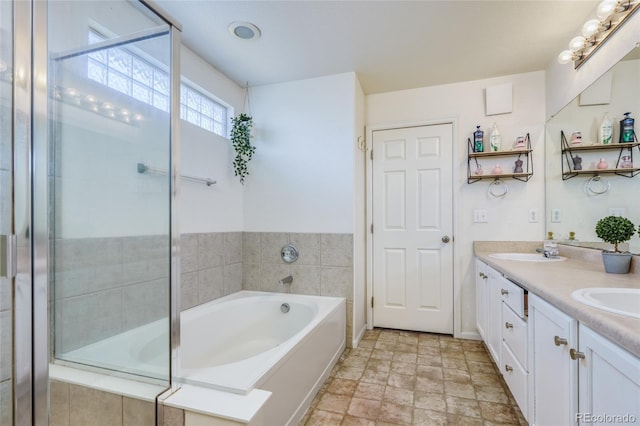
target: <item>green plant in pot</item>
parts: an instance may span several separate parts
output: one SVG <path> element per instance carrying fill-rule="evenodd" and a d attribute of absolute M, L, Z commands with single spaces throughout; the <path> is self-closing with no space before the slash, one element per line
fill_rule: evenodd
<path fill-rule="evenodd" d="M 251 160 L 256 148 L 250 144 L 251 134 L 251 130 L 253 126 L 252 116 L 242 113 L 237 116 L 232 118 L 231 141 L 236 154 L 233 163 L 235 176 L 239 176 L 241 184 L 244 184 L 244 180 L 249 173 L 248 168 L 248 162 Z"/>
<path fill-rule="evenodd" d="M 603 261 L 606 272 L 623 274 L 629 272 L 632 255 L 628 252 L 621 252 L 618 248 L 618 244 L 623 243 L 631 239 L 635 232 L 635 226 L 629 219 L 618 216 L 607 216 L 598 221 L 595 228 L 596 235 L 601 239 L 606 242 L 614 245 L 614 251 L 603 251 Z"/>

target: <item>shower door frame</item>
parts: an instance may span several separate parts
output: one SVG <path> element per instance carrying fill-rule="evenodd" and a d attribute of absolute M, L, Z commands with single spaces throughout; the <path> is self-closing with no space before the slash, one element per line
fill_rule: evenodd
<path fill-rule="evenodd" d="M 16 70 L 20 64 L 24 67 L 28 83 L 19 100 L 14 85 L 16 107 L 21 106 L 27 113 L 30 132 L 27 136 L 30 162 L 30 171 L 26 187 L 17 189 L 25 192 L 25 199 L 31 200 L 26 220 L 31 230 L 25 238 L 30 238 L 30 255 L 18 260 L 17 270 L 29 273 L 31 287 L 24 289 L 25 297 L 16 301 L 16 310 L 22 313 L 19 318 L 16 314 L 15 333 L 15 367 L 14 388 L 21 391 L 14 394 L 14 421 L 16 425 L 49 425 L 49 366 L 51 349 L 49 339 L 50 326 L 49 289 L 49 216 L 50 210 L 49 173 L 51 168 L 48 105 L 49 80 L 48 21 L 47 2 L 35 0 L 14 0 L 15 10 L 15 42 Z M 170 87 L 171 114 L 170 119 L 170 236 L 171 242 L 169 308 L 170 331 L 169 348 L 170 354 L 169 377 L 169 388 L 173 390 L 179 373 L 180 287 L 180 234 L 178 228 L 178 199 L 180 192 L 180 65 L 181 25 L 151 0 L 138 0 L 140 5 L 155 14 L 169 25 L 171 78 Z M 20 358 L 17 353 L 29 353 L 33 356 Z"/>

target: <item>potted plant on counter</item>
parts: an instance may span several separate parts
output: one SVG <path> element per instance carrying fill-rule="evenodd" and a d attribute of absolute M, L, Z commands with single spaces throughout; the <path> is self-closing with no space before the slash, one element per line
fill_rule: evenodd
<path fill-rule="evenodd" d="M 635 232 L 635 226 L 629 219 L 619 216 L 607 216 L 598 221 L 595 228 L 596 235 L 601 239 L 606 242 L 614 245 L 614 251 L 603 251 L 603 260 L 605 271 L 609 273 L 613 273 L 624 274 L 629 272 L 632 255 L 628 252 L 621 252 L 618 248 L 618 243 L 623 243 L 631 239 Z"/>

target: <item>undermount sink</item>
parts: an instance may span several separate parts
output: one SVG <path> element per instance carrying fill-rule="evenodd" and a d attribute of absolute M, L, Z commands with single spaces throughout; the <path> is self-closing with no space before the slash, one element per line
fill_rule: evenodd
<path fill-rule="evenodd" d="M 635 318 L 640 318 L 640 289 L 630 288 L 584 288 L 573 292 L 572 297 L 576 300 L 590 306 L 607 311 Z"/>
<path fill-rule="evenodd" d="M 550 257 L 546 257 L 540 253 L 494 253 L 489 255 L 489 257 L 497 259 L 517 261 L 534 262 L 551 262 L 564 261 L 568 258 L 560 256 Z"/>

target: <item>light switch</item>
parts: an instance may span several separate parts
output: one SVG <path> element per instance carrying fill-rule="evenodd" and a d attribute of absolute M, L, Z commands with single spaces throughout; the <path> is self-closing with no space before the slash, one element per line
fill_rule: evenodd
<path fill-rule="evenodd" d="M 556 223 L 562 222 L 561 221 L 561 213 L 560 209 L 552 209 L 551 212 L 551 222 Z"/>
<path fill-rule="evenodd" d="M 474 212 L 474 222 L 477 223 L 487 223 L 488 221 L 487 214 L 487 210 L 475 209 Z"/>

